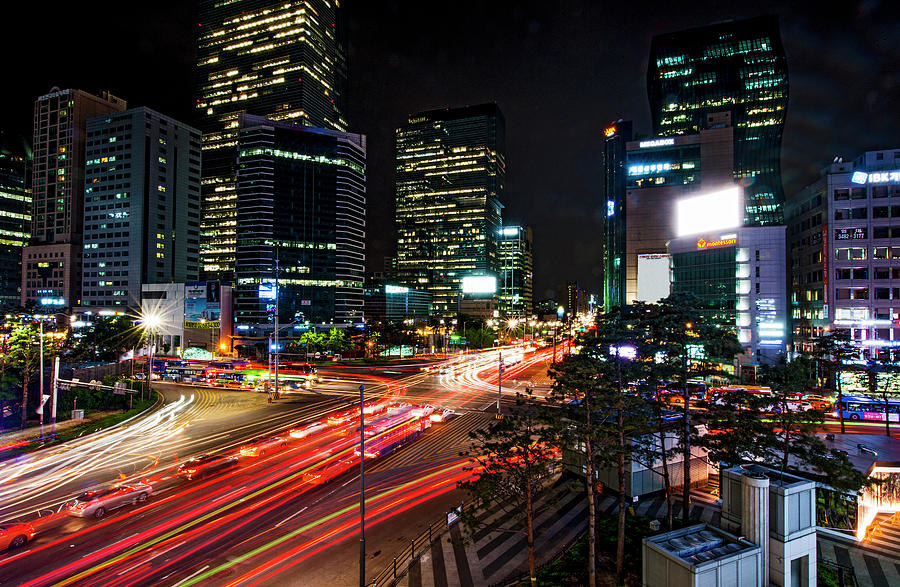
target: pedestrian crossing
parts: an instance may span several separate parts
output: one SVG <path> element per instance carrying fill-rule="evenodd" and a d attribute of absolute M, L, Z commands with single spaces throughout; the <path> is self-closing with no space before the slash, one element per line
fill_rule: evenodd
<path fill-rule="evenodd" d="M 505 522 L 499 514 L 485 518 L 483 527 L 467 535 L 458 526 L 454 526 L 437 540 L 409 569 L 408 573 L 396 583 L 403 587 L 466 586 L 503 584 L 527 573 L 527 552 L 525 538 L 520 534 L 503 531 L 501 526 Z M 588 506 L 582 480 L 564 476 L 535 504 L 536 549 L 537 565 L 544 565 L 562 550 L 573 543 L 587 530 Z M 715 499 L 698 491 L 692 491 L 691 519 L 698 522 L 716 523 L 721 515 L 721 509 Z M 634 509 L 635 514 L 655 518 L 664 518 L 666 514 L 665 499 L 660 496 L 639 503 Z M 600 495 L 596 504 L 598 514 L 613 515 L 618 511 L 618 497 L 613 495 Z M 681 516 L 680 502 L 674 502 L 675 517 Z"/>
<path fill-rule="evenodd" d="M 845 541 L 835 539 L 819 534 L 817 542 L 819 559 L 853 569 L 858 587 L 888 587 L 900 585 L 900 533 L 890 528 L 889 515 L 882 514 L 875 519 L 882 524 L 885 536 L 868 537 L 859 543 L 855 543 L 851 540 Z M 869 530 L 871 534 L 872 525 Z"/>

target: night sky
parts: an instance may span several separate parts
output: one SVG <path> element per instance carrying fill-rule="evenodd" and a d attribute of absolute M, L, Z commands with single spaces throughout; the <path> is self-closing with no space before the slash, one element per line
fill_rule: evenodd
<path fill-rule="evenodd" d="M 602 128 L 618 118 L 634 120 L 636 133 L 650 133 L 645 75 L 651 35 L 720 21 L 774 13 L 780 14 L 790 76 L 790 99 L 783 146 L 783 176 L 788 196 L 816 178 L 820 169 L 839 155 L 849 160 L 866 150 L 900 147 L 900 11 L 893 2 L 745 2 L 731 6 L 725 2 L 519 2 L 458 0 L 451 2 L 353 0 L 349 3 L 350 75 L 350 119 L 353 131 L 368 134 L 368 269 L 381 270 L 384 256 L 393 252 L 393 132 L 410 113 L 433 108 L 497 101 L 506 116 L 508 171 L 504 221 L 533 225 L 535 241 L 535 300 L 554 296 L 556 284 L 577 279 L 592 292 L 598 290 L 602 232 L 601 174 Z M 0 129 L 30 136 L 33 99 L 54 87 L 74 87 L 93 92 L 106 88 L 135 106 L 145 105 L 185 121 L 191 120 L 192 69 L 196 20 L 194 3 L 163 0 L 155 2 L 29 2 L 0 21 L 4 86 Z"/>

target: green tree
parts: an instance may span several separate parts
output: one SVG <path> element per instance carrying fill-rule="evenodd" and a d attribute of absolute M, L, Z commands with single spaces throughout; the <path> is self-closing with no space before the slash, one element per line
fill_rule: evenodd
<path fill-rule="evenodd" d="M 731 364 L 735 355 L 741 351 L 741 347 L 731 329 L 719 323 L 719 318 L 712 309 L 706 307 L 696 295 L 674 293 L 652 307 L 644 306 L 638 310 L 641 314 L 640 322 L 649 342 L 646 354 L 652 353 L 656 378 L 666 382 L 674 383 L 681 392 L 683 402 L 679 446 L 683 456 L 682 518 L 684 523 L 689 522 L 691 472 L 690 468 L 692 440 L 697 437 L 692 418 L 692 402 L 688 382 L 693 377 L 707 377 L 714 374 L 721 374 L 722 365 Z"/>
<path fill-rule="evenodd" d="M 335 352 L 346 350 L 349 346 L 347 335 L 343 329 L 333 328 L 329 332 L 326 344 L 327 348 Z"/>
<path fill-rule="evenodd" d="M 840 408 L 843 398 L 841 382 L 841 373 L 844 369 L 845 361 L 853 358 L 858 354 L 858 350 L 854 348 L 846 330 L 838 328 L 814 339 L 811 357 L 815 364 L 818 372 L 825 375 L 826 380 L 832 382 L 833 387 L 837 392 L 837 402 L 842 434 L 846 432 L 845 427 L 844 411 Z"/>
<path fill-rule="evenodd" d="M 883 403 L 883 411 L 885 427 L 885 434 L 889 437 L 891 436 L 890 425 L 890 419 L 891 411 L 889 403 L 888 393 L 890 386 L 891 376 L 898 373 L 897 366 L 889 362 L 877 359 L 871 359 L 866 364 L 865 369 L 868 381 L 869 392 L 872 396 L 881 395 Z M 884 378 L 884 382 L 880 387 L 880 395 L 879 391 L 878 378 L 879 374 L 885 374 L 890 376 Z"/>
<path fill-rule="evenodd" d="M 494 342 L 497 338 L 497 331 L 491 328 L 474 328 L 466 330 L 466 335 L 469 348 L 489 348 L 493 346 Z"/>
<path fill-rule="evenodd" d="M 79 338 L 75 339 L 70 354 L 71 358 L 77 361 L 96 361 L 109 362 L 116 361 L 122 354 L 131 349 L 142 344 L 142 331 L 134 326 L 131 319 L 124 316 L 112 316 L 108 317 L 96 317 L 90 327 Z"/>
<path fill-rule="evenodd" d="M 15 377 L 22 382 L 22 395 L 21 428 L 26 426 L 28 410 L 28 394 L 30 383 L 41 367 L 39 361 L 41 349 L 40 325 L 33 323 L 26 323 L 18 326 L 11 332 L 8 341 L 8 351 L 4 361 L 5 365 L 3 375 L 6 376 L 6 369 L 11 370 Z M 59 339 L 48 336 L 46 332 L 43 338 L 43 348 L 45 362 L 60 351 Z M 43 393 L 44 389 L 38 392 Z"/>
<path fill-rule="evenodd" d="M 495 420 L 485 430 L 477 429 L 468 433 L 473 442 L 471 448 L 460 454 L 469 458 L 474 475 L 473 479 L 459 483 L 459 487 L 467 491 L 475 501 L 477 507 L 463 512 L 464 523 L 471 533 L 487 526 L 484 512 L 502 512 L 500 530 L 524 535 L 527 542 L 530 583 L 536 585 L 536 575 L 534 549 L 534 502 L 558 464 L 558 451 L 546 440 L 546 428 L 539 417 L 539 411 L 529 391 L 525 394 L 517 394 L 516 404 L 504 418 Z"/>
<path fill-rule="evenodd" d="M 589 509 L 588 563 L 589 583 L 595 585 L 596 518 L 594 500 L 594 467 L 616 467 L 619 491 L 616 568 L 619 579 L 623 577 L 625 556 L 626 472 L 628 463 L 644 457 L 641 439 L 651 428 L 651 413 L 645 401 L 635 393 L 630 383 L 644 378 L 648 356 L 643 353 L 644 337 L 636 315 L 631 309 L 614 310 L 598 318 L 594 333 L 580 341 L 581 349 L 577 355 L 567 355 L 549 370 L 555 382 L 548 401 L 558 409 L 553 412 L 559 417 L 552 428 L 558 433 L 557 441 L 563 446 L 580 452 L 586 466 L 586 485 Z"/>

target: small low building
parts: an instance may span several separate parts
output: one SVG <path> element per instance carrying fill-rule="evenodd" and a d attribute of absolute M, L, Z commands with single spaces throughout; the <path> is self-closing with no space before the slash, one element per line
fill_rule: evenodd
<path fill-rule="evenodd" d="M 647 587 L 697 587 L 715 585 L 741 587 L 756 587 L 760 586 L 761 547 L 746 540 L 705 524 L 700 524 L 644 539 L 642 563 L 642 586 Z"/>

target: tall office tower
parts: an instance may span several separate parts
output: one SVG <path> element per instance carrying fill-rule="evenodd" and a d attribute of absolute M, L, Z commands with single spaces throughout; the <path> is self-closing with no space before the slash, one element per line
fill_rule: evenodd
<path fill-rule="evenodd" d="M 500 311 L 507 316 L 529 319 L 532 311 L 533 293 L 533 239 L 531 227 L 511 226 L 504 226 L 499 232 L 500 282 Z"/>
<path fill-rule="evenodd" d="M 200 191 L 200 131 L 145 107 L 88 119 L 86 126 L 84 204 L 84 239 L 82 273 L 82 307 L 140 307 L 141 284 L 154 283 L 196 281 L 199 273 Z"/>
<path fill-rule="evenodd" d="M 744 188 L 745 225 L 784 224 L 784 201 L 781 177 L 781 142 L 788 100 L 788 74 L 785 53 L 781 41 L 777 16 L 766 16 L 655 36 L 652 41 L 647 75 L 648 91 L 654 133 L 660 136 L 672 136 L 698 132 L 703 126 L 708 113 L 731 111 L 734 129 L 734 177 Z"/>
<path fill-rule="evenodd" d="M 203 134 L 203 211 L 201 256 L 204 273 L 211 278 L 230 278 L 235 262 L 235 234 L 237 218 L 236 170 L 235 165 L 239 113 L 246 113 L 323 128 L 346 131 L 347 49 L 343 8 L 337 0 L 235 0 L 228 2 L 202 0 L 199 7 L 199 31 L 195 95 L 196 125 Z"/>
<path fill-rule="evenodd" d="M 497 105 L 492 103 L 451 109 L 428 111 L 412 115 L 404 126 L 396 130 L 396 217 L 398 236 L 396 264 L 398 281 L 411 288 L 428 290 L 433 296 L 433 312 L 444 315 L 456 314 L 462 279 L 468 276 L 499 276 L 498 233 L 501 227 L 500 213 L 505 174 L 505 121 Z"/>
<path fill-rule="evenodd" d="M 54 90 L 35 102 L 32 177 L 32 237 L 29 245 L 23 251 L 22 305 L 31 302 L 54 306 L 74 306 L 80 303 L 84 213 L 85 126 L 89 118 L 124 110 L 127 102 L 105 92 L 97 96 L 78 90 Z"/>
<path fill-rule="evenodd" d="M 795 348 L 806 351 L 812 350 L 815 338 L 829 331 L 845 330 L 863 357 L 894 362 L 900 359 L 900 148 L 864 152 L 853 161 L 836 160 L 822 170 L 819 179 L 789 198 L 788 214 L 791 278 L 791 300 Z"/>
<path fill-rule="evenodd" d="M 291 122 L 275 122 L 259 116 L 241 115 L 239 119 L 237 192 L 238 196 L 236 274 L 237 278 L 236 319 L 240 325 L 264 324 L 273 320 L 277 295 L 279 323 L 284 324 L 299 320 L 318 322 L 361 322 L 363 314 L 363 289 L 365 258 L 365 191 L 366 140 L 364 135 L 314 128 Z"/>
<path fill-rule="evenodd" d="M 0 145 L 0 307 L 18 306 L 21 298 L 22 252 L 30 237 L 31 225 L 31 191 L 28 177 L 31 161 L 31 153 L 25 146 L 7 142 L 5 134 Z"/>
<path fill-rule="evenodd" d="M 626 144 L 632 140 L 632 122 L 620 120 L 605 129 L 604 133 L 605 139 L 603 155 L 604 193 L 606 200 L 606 217 L 604 226 L 603 273 L 603 301 L 604 311 L 608 312 L 614 307 L 620 307 L 625 303 L 625 251 L 626 195 L 627 177 L 625 165 L 626 157 Z"/>

